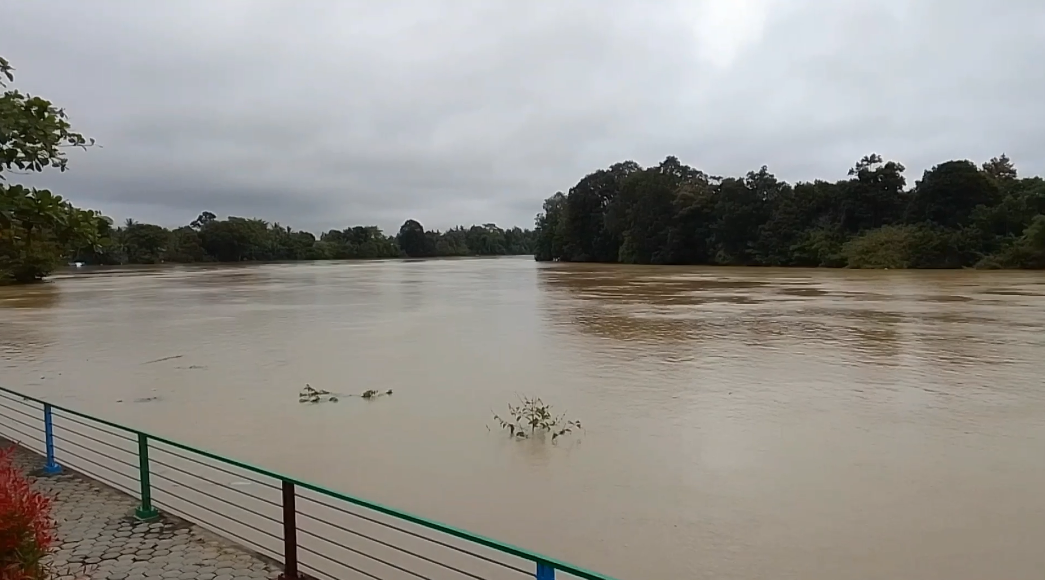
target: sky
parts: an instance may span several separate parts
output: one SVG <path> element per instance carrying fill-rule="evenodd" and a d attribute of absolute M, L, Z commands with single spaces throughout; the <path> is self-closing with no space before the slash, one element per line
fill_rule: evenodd
<path fill-rule="evenodd" d="M 70 171 L 20 179 L 112 216 L 175 226 L 188 223 L 203 211 L 263 219 L 314 231 L 373 223 L 392 233 L 409 217 L 434 230 L 476 223 L 531 227 L 545 197 L 568 189 L 587 173 L 627 159 L 651 166 L 670 154 L 713 175 L 739 175 L 764 165 L 786 181 L 843 178 L 855 161 L 872 151 L 905 164 L 910 184 L 936 162 L 965 158 L 982 162 L 1005 151 L 1023 174 L 1045 173 L 1045 4 L 1039 0 L 419 0 L 183 0 L 162 2 L 134 0 L 19 2 L 4 1 L 0 52 L 16 69 L 15 88 L 50 99 L 67 111 L 75 128 L 102 146 L 70 154 Z"/>

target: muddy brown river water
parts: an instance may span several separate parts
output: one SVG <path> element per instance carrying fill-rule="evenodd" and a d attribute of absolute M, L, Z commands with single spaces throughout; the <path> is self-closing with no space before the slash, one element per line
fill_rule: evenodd
<path fill-rule="evenodd" d="M 1030 272 L 793 270 L 538 264 L 527 258 L 135 268 L 62 273 L 47 285 L 0 289 L 0 385 L 225 454 L 541 552 L 627 580 L 738 579 L 1041 580 L 1045 568 L 1045 274 Z M 535 394 L 584 422 L 585 430 L 556 444 L 509 440 L 490 420 L 519 394 Z M 300 405 L 296 395 L 305 383 L 337 393 L 392 389 L 395 395 L 371 402 L 346 396 L 338 404 Z"/>

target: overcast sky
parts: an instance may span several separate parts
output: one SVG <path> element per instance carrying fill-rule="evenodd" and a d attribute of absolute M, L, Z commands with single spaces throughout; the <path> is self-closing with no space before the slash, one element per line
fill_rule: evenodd
<path fill-rule="evenodd" d="M 69 112 L 75 128 L 97 139 L 104 147 L 73 155 L 69 172 L 36 180 L 80 204 L 114 216 L 181 226 L 203 211 L 257 217 L 315 231 L 371 223 L 394 232 L 406 217 L 418 219 L 429 229 L 476 223 L 531 226 L 544 198 L 594 170 L 628 158 L 648 166 L 671 154 L 712 174 L 738 174 L 765 165 L 787 181 L 842 177 L 855 160 L 873 151 L 906 164 L 910 183 L 928 166 L 954 157 L 982 161 L 1005 151 L 1024 173 L 1045 172 L 1045 2 L 1038 0 L 343 0 L 13 1 L 3 1 L 0 52 L 17 68 L 16 87 L 51 99 Z"/>

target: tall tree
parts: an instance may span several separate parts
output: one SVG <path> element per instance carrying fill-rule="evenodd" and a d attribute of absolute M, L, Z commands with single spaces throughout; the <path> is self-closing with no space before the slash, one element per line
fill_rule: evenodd
<path fill-rule="evenodd" d="M 971 162 L 966 160 L 942 163 L 925 172 L 921 180 L 915 184 L 910 203 L 907 208 L 907 223 L 926 222 L 952 228 L 968 224 L 975 208 L 980 205 L 987 206 L 995 205 L 1001 201 L 1001 194 L 997 184 Z"/>
<path fill-rule="evenodd" d="M 415 220 L 409 219 L 404 222 L 400 229 L 397 237 L 397 241 L 400 248 L 408 257 L 426 257 L 434 254 L 434 248 L 430 248 L 428 239 L 425 234 L 425 230 L 421 224 Z"/>
<path fill-rule="evenodd" d="M 0 97 L 0 229 L 0 281 L 32 282 L 43 278 L 57 266 L 68 246 L 89 246 L 96 242 L 98 216 L 92 212 L 81 212 L 61 197 L 43 189 L 29 188 L 7 182 L 9 173 L 41 172 L 49 168 L 65 172 L 68 162 L 63 148 L 71 146 L 86 147 L 94 142 L 71 130 L 65 112 L 45 99 L 8 88 L 8 84 L 14 80 L 13 68 L 7 60 L 0 56 L 0 88 L 6 89 Z"/>

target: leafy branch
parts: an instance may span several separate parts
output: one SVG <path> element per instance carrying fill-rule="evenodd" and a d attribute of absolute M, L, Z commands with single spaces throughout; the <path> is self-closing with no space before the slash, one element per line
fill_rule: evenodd
<path fill-rule="evenodd" d="M 556 414 L 552 412 L 552 406 L 543 402 L 541 398 L 520 396 L 518 405 L 508 404 L 508 414 L 506 418 L 496 414 L 492 417 L 502 430 L 507 430 L 512 438 L 519 439 L 527 439 L 550 434 L 553 443 L 557 442 L 558 438 L 583 428 L 580 421 L 566 418 L 566 413 Z"/>

